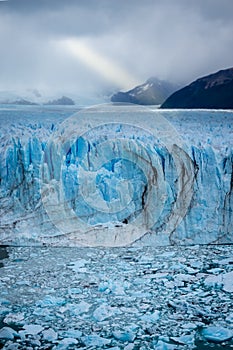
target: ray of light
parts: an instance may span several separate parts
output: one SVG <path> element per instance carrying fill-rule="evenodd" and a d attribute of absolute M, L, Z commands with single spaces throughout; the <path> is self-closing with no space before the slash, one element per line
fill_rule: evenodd
<path fill-rule="evenodd" d="M 90 68 L 101 76 L 101 77 L 120 88 L 127 90 L 141 83 L 139 79 L 136 78 L 130 74 L 124 69 L 114 62 L 102 54 L 101 54 L 89 46 L 84 40 L 76 39 L 71 39 L 59 40 L 59 45 L 61 45 L 62 49 L 69 53 L 81 61 Z"/>

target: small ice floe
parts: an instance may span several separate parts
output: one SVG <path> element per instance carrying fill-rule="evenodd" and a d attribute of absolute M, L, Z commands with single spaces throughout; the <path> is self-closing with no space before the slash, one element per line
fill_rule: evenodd
<path fill-rule="evenodd" d="M 58 335 L 57 332 L 56 332 L 51 328 L 47 329 L 42 332 L 43 341 L 44 340 L 48 342 L 53 342 L 57 339 Z"/>
<path fill-rule="evenodd" d="M 147 313 L 142 316 L 141 319 L 143 322 L 148 323 L 155 324 L 160 318 L 160 312 L 157 310 L 152 313 Z"/>
<path fill-rule="evenodd" d="M 182 345 L 194 346 L 194 343 L 195 339 L 193 334 L 188 334 L 190 335 L 182 335 L 178 337 L 170 337 L 171 340 L 176 343 Z"/>
<path fill-rule="evenodd" d="M 159 350 L 175 350 L 177 347 L 175 345 L 167 343 L 161 340 L 159 340 L 155 346 L 154 344 L 154 349 Z"/>
<path fill-rule="evenodd" d="M 211 326 L 204 328 L 201 332 L 202 336 L 208 341 L 216 343 L 220 343 L 231 339 L 232 337 L 233 339 L 233 330 L 219 326 Z"/>
<path fill-rule="evenodd" d="M 233 271 L 232 271 L 230 272 L 229 272 L 223 275 L 223 290 L 226 292 L 233 293 Z"/>
<path fill-rule="evenodd" d="M 111 293 L 117 295 L 125 295 L 125 289 L 127 289 L 129 288 L 129 284 L 127 281 L 123 281 L 107 280 L 109 281 L 104 281 L 100 282 L 98 289 L 99 292 L 102 292 L 106 294 L 110 294 Z"/>
<path fill-rule="evenodd" d="M 23 313 L 19 313 L 13 314 L 14 313 L 10 313 L 3 319 L 4 323 L 9 324 L 15 324 L 20 325 L 24 319 L 24 315 Z"/>
<path fill-rule="evenodd" d="M 65 338 L 63 339 L 59 342 L 59 344 L 53 349 L 60 350 L 66 350 L 70 347 L 69 346 L 78 344 L 78 341 L 74 338 Z"/>
<path fill-rule="evenodd" d="M 113 331 L 113 334 L 114 338 L 123 342 L 133 342 L 136 336 L 136 334 L 133 330 L 127 329 L 123 330 L 119 330 Z"/>
<path fill-rule="evenodd" d="M 102 347 L 111 343 L 111 340 L 109 339 L 104 338 L 96 334 L 90 334 L 92 335 L 88 335 L 81 338 L 82 342 L 86 345 L 84 346 L 89 346 Z"/>
<path fill-rule="evenodd" d="M 175 252 L 171 251 L 166 251 L 163 253 L 158 255 L 159 258 L 171 258 L 175 256 L 177 254 Z"/>
<path fill-rule="evenodd" d="M 16 335 L 17 337 L 18 333 L 16 331 L 9 327 L 2 327 L 4 328 L 0 329 L 0 339 L 2 339 L 13 340 Z"/>
<path fill-rule="evenodd" d="M 212 288 L 221 289 L 223 285 L 223 281 L 222 274 L 218 275 L 211 275 L 206 278 L 204 283 L 206 287 Z"/>
<path fill-rule="evenodd" d="M 84 259 L 79 259 L 79 260 L 71 262 L 67 267 L 71 269 L 76 273 L 86 272 L 86 270 L 85 265 L 89 262 Z"/>
<path fill-rule="evenodd" d="M 53 307 L 65 305 L 66 301 L 64 298 L 52 296 L 53 295 L 46 295 L 44 298 L 36 303 L 36 306 L 45 307 Z"/>
<path fill-rule="evenodd" d="M 70 329 L 66 331 L 59 332 L 59 336 L 63 337 L 64 338 L 71 338 L 80 339 L 82 335 L 82 332 L 76 329 Z"/>
<path fill-rule="evenodd" d="M 205 285 L 208 287 L 212 287 L 221 289 L 222 287 L 223 291 L 231 293 L 233 292 L 233 271 L 229 272 L 220 274 L 216 276 L 214 275 L 208 276 L 205 280 Z"/>
<path fill-rule="evenodd" d="M 197 324 L 196 324 L 192 322 L 190 322 L 183 324 L 181 327 L 184 329 L 192 330 L 197 328 L 198 327 Z"/>
<path fill-rule="evenodd" d="M 42 326 L 35 324 L 30 324 L 28 325 L 24 325 L 23 328 L 25 330 L 21 331 L 25 334 L 36 335 L 40 333 L 44 328 Z"/>
<path fill-rule="evenodd" d="M 113 316 L 114 315 L 119 314 L 122 312 L 115 307 L 110 307 L 110 306 L 106 304 L 103 304 L 96 308 L 93 314 L 93 316 L 95 320 L 100 322 L 105 320 Z"/>
<path fill-rule="evenodd" d="M 218 264 L 221 265 L 228 265 L 233 264 L 233 257 L 228 257 L 226 258 L 225 258 L 221 260 L 218 261 Z"/>
<path fill-rule="evenodd" d="M 74 314 L 76 315 L 80 315 L 88 312 L 91 306 L 90 304 L 84 301 L 82 301 L 78 304 L 76 304 L 72 305 L 72 309 Z"/>

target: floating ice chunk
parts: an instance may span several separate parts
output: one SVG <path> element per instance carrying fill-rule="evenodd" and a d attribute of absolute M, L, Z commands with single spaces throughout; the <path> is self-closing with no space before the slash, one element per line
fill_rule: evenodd
<path fill-rule="evenodd" d="M 133 350 L 134 348 L 134 344 L 132 343 L 129 344 L 124 347 L 124 350 Z"/>
<path fill-rule="evenodd" d="M 46 295 L 43 300 L 38 301 L 36 304 L 37 306 L 44 307 L 50 307 L 61 306 L 65 304 L 66 302 L 64 298 L 52 296 L 53 295 Z"/>
<path fill-rule="evenodd" d="M 30 340 L 30 344 L 34 349 L 36 346 L 37 349 L 41 347 L 41 343 L 38 339 L 34 338 L 31 338 Z"/>
<path fill-rule="evenodd" d="M 100 292 L 107 292 L 105 291 L 110 292 L 109 286 L 109 282 L 107 281 L 103 281 L 105 282 L 101 282 L 99 285 L 98 290 Z"/>
<path fill-rule="evenodd" d="M 82 334 L 82 332 L 78 330 L 74 329 L 70 329 L 68 330 L 60 333 L 59 331 L 59 335 L 60 335 L 65 338 L 73 338 L 77 339 L 81 338 Z"/>
<path fill-rule="evenodd" d="M 116 295 L 125 295 L 125 289 L 129 287 L 129 283 L 126 281 L 114 281 L 110 280 L 108 281 L 104 281 L 100 283 L 98 289 L 100 292 L 104 292 L 105 294 L 112 293 Z"/>
<path fill-rule="evenodd" d="M 177 274 L 175 278 L 176 278 L 176 280 L 184 281 L 185 282 L 189 282 L 195 279 L 194 278 L 193 276 L 188 274 L 184 274 L 180 273 L 181 274 Z"/>
<path fill-rule="evenodd" d="M 123 342 L 133 342 L 136 336 L 135 332 L 132 330 L 127 329 L 125 330 L 118 330 L 113 332 L 113 334 L 114 338 Z"/>
<path fill-rule="evenodd" d="M 193 275 L 194 275 L 196 274 L 200 271 L 191 267 L 186 267 L 186 270 L 188 274 Z"/>
<path fill-rule="evenodd" d="M 63 339 L 62 339 L 56 347 L 55 349 L 58 350 L 66 350 L 68 349 L 70 345 L 74 345 L 79 343 L 78 342 L 76 339 L 72 338 L 65 338 Z"/>
<path fill-rule="evenodd" d="M 177 262 L 179 263 L 175 263 L 169 267 L 171 268 L 169 269 L 176 271 L 181 271 L 186 269 L 186 266 L 184 264 Z"/>
<path fill-rule="evenodd" d="M 84 259 L 79 259 L 79 260 L 71 262 L 67 267 L 71 269 L 75 272 L 77 273 L 81 272 L 85 272 L 87 270 L 84 268 L 87 263 L 88 262 Z"/>
<path fill-rule="evenodd" d="M 118 309 L 114 307 L 110 307 L 109 305 L 103 304 L 100 306 L 94 311 L 93 316 L 96 320 L 100 322 L 110 317 L 111 317 L 116 314 L 120 314 L 121 313 Z"/>
<path fill-rule="evenodd" d="M 226 292 L 233 293 L 233 271 L 232 271 L 230 272 L 229 272 L 223 275 L 223 290 Z"/>
<path fill-rule="evenodd" d="M 166 253 L 166 251 L 163 253 L 158 255 L 159 258 L 171 258 L 175 256 L 176 254 L 176 252 L 172 252 L 168 251 Z"/>
<path fill-rule="evenodd" d="M 213 268 L 206 271 L 210 274 L 215 274 L 216 275 L 223 272 L 224 270 L 220 268 Z"/>
<path fill-rule="evenodd" d="M 24 330 L 23 332 L 26 334 L 35 335 L 39 334 L 44 328 L 42 326 L 38 325 L 31 324 L 29 325 L 25 325 L 23 326 Z"/>
<path fill-rule="evenodd" d="M 116 330 L 112 333 L 115 339 L 120 340 L 120 341 L 132 343 L 136 337 L 137 327 L 138 329 L 137 325 L 132 324 L 132 325 L 124 329 L 118 330 Z"/>
<path fill-rule="evenodd" d="M 205 280 L 204 284 L 208 287 L 219 288 L 219 289 L 222 288 L 223 284 L 223 280 L 222 275 L 218 275 L 216 276 L 210 275 L 212 276 L 208 276 Z"/>
<path fill-rule="evenodd" d="M 190 322 L 188 323 L 187 323 L 181 326 L 184 330 L 185 329 L 192 330 L 197 328 L 197 325 L 194 323 Z"/>
<path fill-rule="evenodd" d="M 23 313 L 13 314 L 11 313 L 7 315 L 4 319 L 4 323 L 9 324 L 22 324 L 22 322 L 20 322 L 24 320 L 24 315 Z"/>
<path fill-rule="evenodd" d="M 169 344 L 165 342 L 164 342 L 161 340 L 160 339 L 154 347 L 154 349 L 159 350 L 175 350 L 177 347 L 171 344 Z"/>
<path fill-rule="evenodd" d="M 75 305 L 73 305 L 73 311 L 75 315 L 80 315 L 84 313 L 88 312 L 91 306 L 90 304 L 84 301 L 81 301 L 79 304 Z"/>
<path fill-rule="evenodd" d="M 205 339 L 211 342 L 218 343 L 220 343 L 231 339 L 232 337 L 233 339 L 233 330 L 229 329 L 219 326 L 210 326 L 208 327 L 203 329 L 202 332 L 201 332 Z"/>
<path fill-rule="evenodd" d="M 44 308 L 38 307 L 33 311 L 33 315 L 40 316 L 42 316 L 46 318 L 50 315 L 49 314 L 48 309 L 44 307 L 42 307 Z"/>
<path fill-rule="evenodd" d="M 202 268 L 203 264 L 202 262 L 198 261 L 192 261 L 190 262 L 189 262 L 191 267 L 195 269 L 199 269 Z"/>
<path fill-rule="evenodd" d="M 194 335 L 190 334 L 191 335 L 184 335 L 177 337 L 170 337 L 170 339 L 178 344 L 185 345 L 194 346 Z"/>
<path fill-rule="evenodd" d="M 43 338 L 45 341 L 52 342 L 56 340 L 58 335 L 57 332 L 56 332 L 51 328 L 44 330 L 42 333 Z"/>
<path fill-rule="evenodd" d="M 153 324 L 157 322 L 159 320 L 160 316 L 160 312 L 156 310 L 155 312 L 148 314 L 144 314 L 141 318 L 141 320 L 147 323 L 151 323 Z"/>
<path fill-rule="evenodd" d="M 228 257 L 230 258 L 225 258 L 221 260 L 217 261 L 219 265 L 224 265 L 233 264 L 233 257 Z"/>
<path fill-rule="evenodd" d="M 69 292 L 70 295 L 77 294 L 82 294 L 82 290 L 79 288 L 69 288 L 68 292 Z"/>
<path fill-rule="evenodd" d="M 111 343 L 111 340 L 109 339 L 104 338 L 99 336 L 100 335 L 93 334 L 92 335 L 88 335 L 81 338 L 82 342 L 87 346 L 91 346 L 102 347 Z"/>
<path fill-rule="evenodd" d="M 114 282 L 111 289 L 112 293 L 114 293 L 116 295 L 125 295 L 125 288 L 128 288 L 129 286 L 129 285 L 125 280 L 124 282 L 118 281 L 114 281 Z"/>
<path fill-rule="evenodd" d="M 16 335 L 17 337 L 18 333 L 16 331 L 9 327 L 4 327 L 0 329 L 0 339 L 4 339 L 13 340 Z"/>
<path fill-rule="evenodd" d="M 209 287 L 221 288 L 226 292 L 232 293 L 233 291 L 233 271 L 229 272 L 220 274 L 216 276 L 208 276 L 205 280 L 205 285 L 207 285 Z"/>
<path fill-rule="evenodd" d="M 162 278 L 160 279 L 166 278 L 169 274 L 166 272 L 157 272 L 159 273 L 155 273 L 153 276 L 153 278 L 158 279 L 159 279 Z"/>

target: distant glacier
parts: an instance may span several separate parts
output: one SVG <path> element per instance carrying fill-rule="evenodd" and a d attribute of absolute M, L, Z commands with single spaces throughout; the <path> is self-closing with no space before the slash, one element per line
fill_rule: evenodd
<path fill-rule="evenodd" d="M 0 107 L 0 137 L 1 141 L 0 164 L 0 244 L 29 245 L 58 245 L 81 246 L 92 245 L 96 246 L 153 245 L 225 244 L 233 242 L 233 112 L 212 110 L 150 110 L 143 107 L 111 105 L 78 112 L 77 117 L 71 117 L 77 110 L 73 107 Z"/>

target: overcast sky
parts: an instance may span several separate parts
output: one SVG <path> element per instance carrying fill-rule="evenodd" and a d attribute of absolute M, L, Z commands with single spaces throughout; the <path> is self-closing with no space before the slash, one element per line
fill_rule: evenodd
<path fill-rule="evenodd" d="M 90 94 L 108 87 L 118 87 L 123 90 L 128 89 L 152 76 L 185 84 L 199 77 L 221 69 L 233 66 L 233 0 L 227 0 L 40 0 L 0 0 L 0 90 L 16 90 L 34 88 L 55 91 L 73 91 L 79 94 Z"/>

